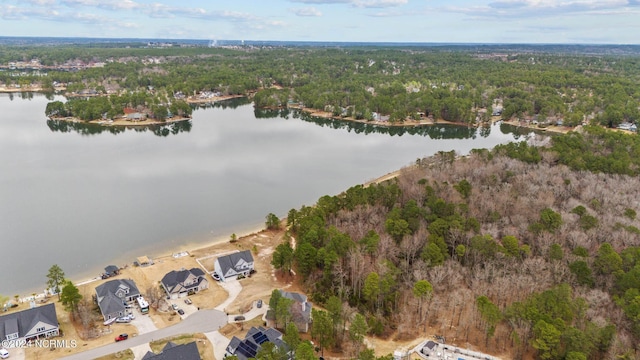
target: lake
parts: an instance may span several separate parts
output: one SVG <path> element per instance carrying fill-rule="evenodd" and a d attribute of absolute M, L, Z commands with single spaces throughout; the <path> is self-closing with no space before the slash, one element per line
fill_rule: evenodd
<path fill-rule="evenodd" d="M 27 294 L 44 291 L 48 269 L 57 263 L 69 278 L 76 281 L 96 276 L 109 264 L 121 266 L 142 255 L 155 256 L 193 248 L 235 234 L 240 235 L 262 228 L 268 212 L 283 217 L 292 208 L 313 204 L 321 196 L 338 194 L 351 186 L 371 180 L 440 151 L 455 151 L 464 155 L 474 148 L 487 148 L 520 138 L 499 125 L 480 130 L 442 125 L 407 129 L 328 121 L 291 113 L 256 111 L 245 99 L 194 110 L 192 120 L 178 125 L 145 129 L 108 129 L 92 126 L 77 126 L 47 120 L 43 112 L 49 101 L 43 94 L 0 94 L 0 241 L 3 247 L 0 269 L 0 294 L 11 297 L 15 294 Z"/>

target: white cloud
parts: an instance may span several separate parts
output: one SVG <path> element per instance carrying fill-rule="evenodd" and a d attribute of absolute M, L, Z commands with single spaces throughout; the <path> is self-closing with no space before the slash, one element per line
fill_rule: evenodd
<path fill-rule="evenodd" d="M 380 8 L 395 7 L 404 5 L 408 3 L 408 0 L 355 0 L 352 2 L 354 6 L 364 8 Z"/>
<path fill-rule="evenodd" d="M 407 4 L 409 0 L 289 0 L 296 3 L 315 4 L 321 5 L 334 4 L 349 4 L 354 7 L 365 8 L 378 8 L 395 7 Z"/>
<path fill-rule="evenodd" d="M 56 0 L 26 0 L 25 3 L 27 3 L 38 6 L 47 6 L 56 5 Z"/>
<path fill-rule="evenodd" d="M 69 7 L 94 7 L 109 10 L 133 10 L 137 9 L 142 8 L 142 5 L 133 1 L 129 0 L 62 0 L 60 3 Z"/>
<path fill-rule="evenodd" d="M 7 20 L 27 20 L 31 18 L 36 18 L 48 20 L 56 20 L 62 16 L 56 10 L 44 8 L 26 8 L 18 7 L 11 5 L 6 5 L 4 6 L 0 6 L 0 18 Z"/>
<path fill-rule="evenodd" d="M 353 0 L 291 0 L 289 1 L 297 3 L 316 4 L 348 4 L 353 2 Z"/>
<path fill-rule="evenodd" d="M 304 7 L 306 8 L 302 8 L 290 9 L 291 12 L 298 16 L 307 17 L 318 17 L 322 16 L 322 12 L 317 9 L 314 7 Z"/>
<path fill-rule="evenodd" d="M 481 5 L 466 7 L 454 7 L 450 6 L 440 9 L 450 12 L 466 14 L 475 17 L 492 17 L 513 18 L 536 17 L 564 16 L 572 14 L 592 14 L 601 13 L 604 11 L 615 11 L 628 9 L 636 0 L 496 0 L 498 1 L 489 2 L 485 5 Z"/>

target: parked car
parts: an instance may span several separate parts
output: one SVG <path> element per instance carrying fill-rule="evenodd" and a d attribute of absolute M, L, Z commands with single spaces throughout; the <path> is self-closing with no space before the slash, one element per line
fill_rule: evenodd
<path fill-rule="evenodd" d="M 179 309 L 177 311 L 179 315 L 184 315 L 185 312 L 183 311 L 185 310 Z"/>
<path fill-rule="evenodd" d="M 235 316 L 234 319 L 234 321 L 244 321 L 245 319 L 245 317 L 241 315 L 237 316 Z"/>
<path fill-rule="evenodd" d="M 128 334 L 124 333 L 125 334 L 121 334 L 116 337 L 115 340 L 117 342 L 125 340 L 129 339 L 128 338 Z"/>
<path fill-rule="evenodd" d="M 5 359 L 9 358 L 9 351 L 4 348 L 0 348 L 0 358 Z"/>
<path fill-rule="evenodd" d="M 184 301 L 185 303 L 189 305 L 192 304 L 192 300 L 188 298 L 187 297 Z"/>
<path fill-rule="evenodd" d="M 127 323 L 131 322 L 131 318 L 128 316 L 124 316 L 116 319 L 116 323 Z"/>
<path fill-rule="evenodd" d="M 258 307 L 256 308 L 261 308 L 263 304 L 262 300 L 260 298 L 257 302 L 256 306 Z"/>
<path fill-rule="evenodd" d="M 178 305 L 174 303 L 173 305 L 172 303 L 172 308 L 173 310 L 177 310 L 178 309 Z"/>

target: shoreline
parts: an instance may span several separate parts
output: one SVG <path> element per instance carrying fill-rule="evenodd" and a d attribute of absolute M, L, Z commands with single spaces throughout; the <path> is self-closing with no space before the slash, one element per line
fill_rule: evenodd
<path fill-rule="evenodd" d="M 240 242 L 244 239 L 257 235 L 266 230 L 264 223 L 260 222 L 252 225 L 248 224 L 227 235 L 217 235 L 210 239 L 205 241 L 190 240 L 165 247 L 152 254 L 144 254 L 144 249 L 139 249 L 138 255 L 134 254 L 122 254 L 123 258 L 135 259 L 138 256 L 146 255 L 152 260 L 161 260 L 185 252 L 190 256 L 195 252 L 202 251 L 229 242 L 232 233 L 237 234 L 237 241 Z M 100 276 L 92 276 L 87 274 L 95 272 L 90 269 L 73 275 L 69 274 L 67 279 L 72 281 L 76 286 L 81 286 L 102 280 Z M 360 184 L 366 187 L 376 183 L 380 183 L 397 177 L 402 172 L 403 168 L 389 172 L 373 179 L 365 181 Z M 45 299 L 54 295 L 47 294 L 43 291 L 38 292 L 30 292 L 31 295 L 21 295 L 17 303 L 28 303 L 40 299 Z M 106 266 L 119 262 L 114 259 L 110 259 L 100 266 Z M 124 266 L 133 266 L 132 261 L 128 261 Z M 105 269 L 102 267 L 94 270 L 100 273 Z M 286 214 L 279 218 L 282 220 L 286 217 Z M 22 293 L 29 291 L 29 289 L 25 289 Z M 137 250 L 131 250 L 132 253 Z"/>
<path fill-rule="evenodd" d="M 103 120 L 93 120 L 87 121 L 74 117 L 48 117 L 48 119 L 58 121 L 63 121 L 73 123 L 93 124 L 102 126 L 107 127 L 113 126 L 124 127 L 141 127 L 150 126 L 167 125 L 184 121 L 187 121 L 193 119 L 190 117 L 180 117 L 168 119 L 164 121 L 152 120 L 147 119 L 139 121 L 133 121 L 122 119 L 113 120 L 109 121 Z"/>
<path fill-rule="evenodd" d="M 163 247 L 152 253 L 146 252 L 144 248 L 133 249 L 124 253 L 117 259 L 108 259 L 102 264 L 94 269 L 89 269 L 73 274 L 65 274 L 65 279 L 70 281 L 78 287 L 92 283 L 103 279 L 98 275 L 93 276 L 89 274 L 102 274 L 106 266 L 111 265 L 115 265 L 121 268 L 134 267 L 133 262 L 138 256 L 148 256 L 150 260 L 154 261 L 174 257 L 175 254 L 180 254 L 186 252 L 190 256 L 195 252 L 205 250 L 229 242 L 231 234 L 225 235 L 217 235 L 207 240 L 195 240 L 195 235 L 184 239 L 185 241 L 178 244 L 173 244 Z M 53 297 L 56 295 L 47 294 L 44 290 L 26 289 L 18 292 L 19 294 L 18 303 L 27 304 L 31 301 Z M 265 230 L 264 223 L 241 226 L 236 233 L 238 241 L 256 235 Z M 122 258 L 128 258 L 126 264 L 118 260 Z M 11 297 L 8 302 L 14 301 Z M 152 245 L 146 247 L 152 247 Z"/>
<path fill-rule="evenodd" d="M 472 123 L 474 124 L 454 122 L 441 119 L 434 119 L 408 120 L 393 123 L 388 121 L 356 119 L 352 117 L 348 117 L 334 116 L 332 113 L 316 109 L 297 106 L 286 106 L 285 109 L 292 109 L 304 112 L 311 116 L 321 118 L 340 121 L 345 121 L 387 127 L 406 127 L 429 126 L 442 124 L 467 127 L 473 127 L 477 128 L 483 125 L 484 122 Z M 75 117 L 67 117 L 55 118 L 49 118 L 55 120 L 67 121 L 75 123 L 86 123 L 104 126 L 139 127 L 166 125 L 191 120 L 193 117 L 184 117 L 168 119 L 164 121 L 151 120 L 133 121 L 123 119 L 123 118 L 111 121 L 99 120 L 86 121 Z M 493 123 L 501 121 L 506 124 L 534 131 L 549 132 L 561 134 L 565 134 L 569 132 L 578 130 L 581 126 L 573 127 L 550 125 L 544 128 L 521 121 L 513 119 L 495 119 L 493 116 L 487 123 Z M 243 95 L 231 95 L 215 96 L 208 98 L 200 98 L 188 97 L 184 99 L 187 103 L 196 105 L 203 104 L 212 104 L 217 102 L 240 98 L 250 98 L 251 94 L 245 94 Z M 27 89 L 0 87 L 0 93 L 19 93 L 23 92 L 44 93 L 43 89 L 39 87 Z M 65 95 L 61 96 L 69 97 L 78 96 L 73 94 Z M 56 88 L 55 91 L 65 90 Z M 270 109 L 266 107 L 263 109 Z"/>

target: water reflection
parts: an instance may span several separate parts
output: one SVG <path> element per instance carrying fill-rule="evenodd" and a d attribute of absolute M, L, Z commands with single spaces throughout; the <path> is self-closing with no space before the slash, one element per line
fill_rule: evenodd
<path fill-rule="evenodd" d="M 63 120 L 47 119 L 47 125 L 52 132 L 59 132 L 66 133 L 75 132 L 81 135 L 86 136 L 95 135 L 103 133 L 119 134 L 131 129 L 136 132 L 150 132 L 157 136 L 164 137 L 171 135 L 176 135 L 183 132 L 190 132 L 192 127 L 192 120 L 181 121 L 163 125 L 135 126 L 104 126 L 99 124 L 83 122 L 72 122 Z"/>
<path fill-rule="evenodd" d="M 402 136 L 406 134 L 412 135 L 427 136 L 432 139 L 475 139 L 478 135 L 485 138 L 489 136 L 491 132 L 491 126 L 489 125 L 479 129 L 460 125 L 443 124 L 427 125 L 405 126 L 383 126 L 374 124 L 340 120 L 317 117 L 310 115 L 308 113 L 293 109 L 254 109 L 254 114 L 256 118 L 261 119 L 276 118 L 281 117 L 287 119 L 291 117 L 315 124 L 322 127 L 326 127 L 336 129 L 342 129 L 359 134 L 368 134 L 373 133 L 386 134 L 392 136 Z"/>
<path fill-rule="evenodd" d="M 383 126 L 375 124 L 332 119 L 313 116 L 308 113 L 295 109 L 264 109 L 254 108 L 254 116 L 258 119 L 273 119 L 277 118 L 290 119 L 297 119 L 324 127 L 335 129 L 341 129 L 358 134 L 369 134 L 374 133 L 400 137 L 406 134 L 424 136 L 433 139 L 465 139 L 488 138 L 491 134 L 492 128 L 491 124 L 484 124 L 478 128 L 461 125 L 447 124 L 404 126 Z M 124 132 L 128 129 L 137 132 L 150 132 L 157 136 L 163 137 L 191 131 L 192 125 L 191 120 L 163 125 L 154 125 L 142 127 L 132 126 L 105 126 L 93 123 L 77 122 L 71 122 L 59 120 L 47 120 L 47 126 L 54 132 L 76 132 L 84 136 L 104 133 L 119 134 Z M 209 103 L 193 104 L 194 109 L 232 109 L 251 104 L 251 99 L 243 97 Z M 513 134 L 515 142 L 521 140 L 534 131 L 500 122 L 499 129 L 502 134 Z"/>
<path fill-rule="evenodd" d="M 246 105 L 251 103 L 250 99 L 246 97 L 242 97 L 240 98 L 236 98 L 208 103 L 204 103 L 194 104 L 191 106 L 195 109 L 210 109 L 214 108 L 229 109 L 235 109 L 241 106 Z"/>

